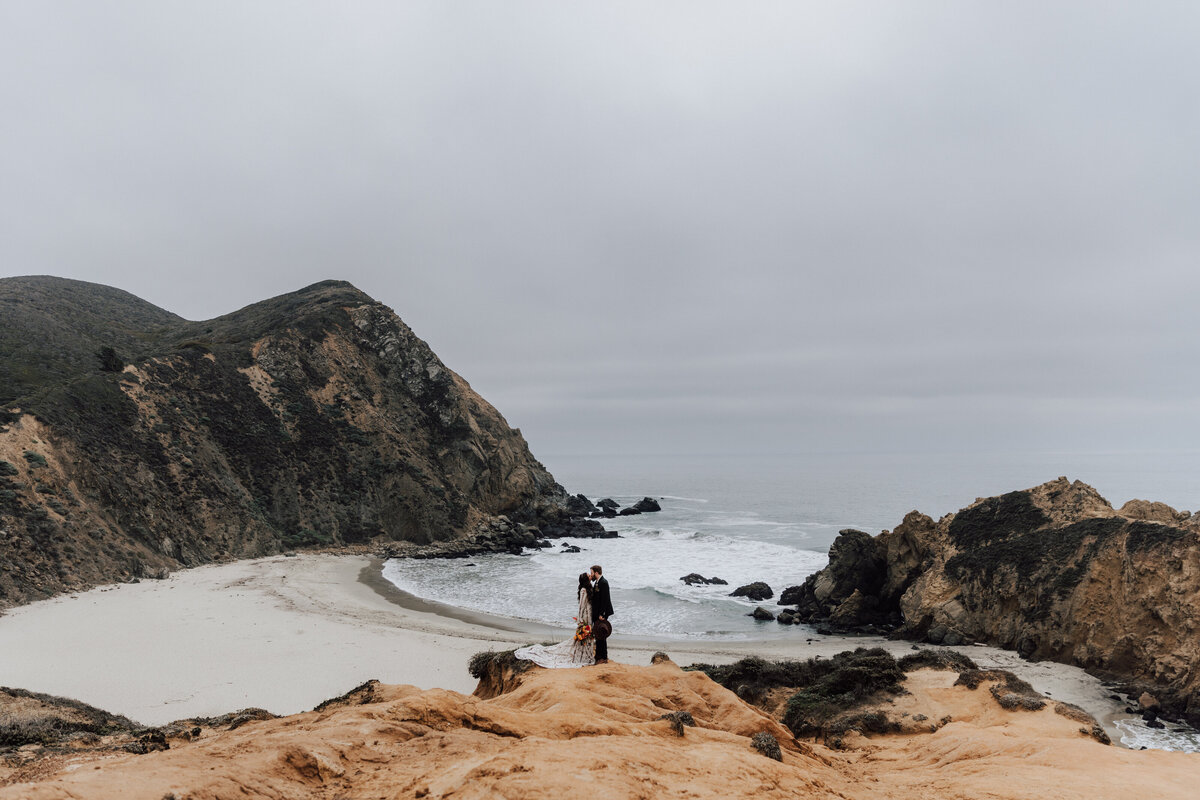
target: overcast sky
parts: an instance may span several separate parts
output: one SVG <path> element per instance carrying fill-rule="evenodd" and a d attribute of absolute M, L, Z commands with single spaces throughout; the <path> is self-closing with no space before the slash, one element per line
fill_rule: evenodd
<path fill-rule="evenodd" d="M 394 310 L 526 435 L 536 453 L 1073 450 L 1197 450 L 1200 336 L 1200 4 L 1182 3 L 703 2 L 153 3 L 0 2 L 0 275 L 51 274 L 118 286 L 191 319 L 206 319 L 325 278 L 347 279 Z"/>

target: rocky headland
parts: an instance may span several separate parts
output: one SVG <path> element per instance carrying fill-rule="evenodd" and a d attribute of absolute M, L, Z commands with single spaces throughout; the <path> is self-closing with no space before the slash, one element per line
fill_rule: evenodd
<path fill-rule="evenodd" d="M 466 555 L 536 546 L 554 536 L 610 536 L 533 456 L 522 436 L 390 310 L 345 282 L 325 281 L 206 322 L 190 322 L 118 289 L 51 277 L 0 279 L 0 609 L 99 584 L 162 576 L 178 568 L 307 548 L 372 548 L 383 554 Z"/>
<path fill-rule="evenodd" d="M 547 798 L 580 795 L 617 798 L 809 797 L 872 800 L 949 796 L 965 798 L 1127 797 L 1191 798 L 1194 787 L 1194 757 L 1178 753 L 1128 751 L 1106 745 L 1093 720 L 1078 710 L 1037 694 L 1007 673 L 981 671 L 961 656 L 925 652 L 897 661 L 881 651 L 858 650 L 824 662 L 743 662 L 727 666 L 681 669 L 662 653 L 644 667 L 615 664 L 575 670 L 545 670 L 512 660 L 511 653 L 480 653 L 469 665 L 480 681 L 473 695 L 369 682 L 306 713 L 278 718 L 256 709 L 149 728 L 56 698 L 0 693 L 0 799 L 53 800 L 121 797 L 133 800 L 248 798 Z"/>
<path fill-rule="evenodd" d="M 892 631 L 897 636 L 934 643 L 957 644 L 977 642 L 1018 651 L 1024 657 L 1074 664 L 1104 678 L 1119 681 L 1135 696 L 1148 691 L 1151 706 L 1196 725 L 1200 718 L 1200 518 L 1159 503 L 1134 500 L 1117 509 L 1086 484 L 1061 478 L 1033 488 L 982 499 L 937 521 L 914 511 L 899 526 L 876 536 L 853 530 L 843 531 L 830 549 L 829 566 L 784 592 L 780 602 L 797 607 L 788 616 L 836 631 Z"/>

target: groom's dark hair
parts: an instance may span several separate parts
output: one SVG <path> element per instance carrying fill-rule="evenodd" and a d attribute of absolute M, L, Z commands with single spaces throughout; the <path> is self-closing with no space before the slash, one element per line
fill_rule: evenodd
<path fill-rule="evenodd" d="M 599 575 L 603 574 L 602 568 L 598 565 L 593 565 L 590 569 Z"/>

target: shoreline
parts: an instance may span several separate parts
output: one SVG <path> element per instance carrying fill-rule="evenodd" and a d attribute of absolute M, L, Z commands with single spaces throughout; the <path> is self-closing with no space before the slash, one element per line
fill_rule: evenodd
<path fill-rule="evenodd" d="M 532 622 L 490 616 L 418 598 L 392 585 L 381 573 L 383 560 L 362 555 L 302 554 L 210 565 L 179 571 L 164 580 L 111 585 L 13 608 L 0 617 L 0 684 L 67 697 L 152 725 L 258 706 L 279 715 L 305 711 L 370 679 L 471 694 L 476 686 L 466 669 L 470 656 L 482 650 L 508 649 L 532 642 L 556 641 L 564 631 Z M 793 640 L 683 641 L 614 634 L 609 653 L 615 661 L 646 665 L 654 651 L 664 651 L 680 666 L 699 662 L 728 663 L 752 654 L 769 659 L 824 658 L 855 647 L 882 647 L 897 657 L 913 651 L 913 642 L 851 636 L 803 636 Z M 1115 720 L 1129 717 L 1100 681 L 1077 668 L 1052 662 L 1024 662 L 1014 653 L 981 646 L 954 647 L 985 668 L 1008 669 L 1054 699 L 1079 705 L 1098 719 L 1118 747 L 1122 745 Z"/>
<path fill-rule="evenodd" d="M 505 633 L 526 633 L 531 635 L 558 634 L 559 630 L 549 626 L 491 615 L 421 598 L 401 589 L 382 575 L 382 569 L 386 559 L 372 556 L 359 572 L 356 580 L 372 590 L 385 600 L 411 612 L 436 615 L 477 627 L 482 627 Z"/>

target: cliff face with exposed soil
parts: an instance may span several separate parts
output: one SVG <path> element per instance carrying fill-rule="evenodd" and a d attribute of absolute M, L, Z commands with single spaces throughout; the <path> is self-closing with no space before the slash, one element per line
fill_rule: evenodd
<path fill-rule="evenodd" d="M 0 409 L 0 608 L 93 584 L 139 577 L 216 560 L 266 555 L 297 547 L 397 541 L 424 543 L 454 539 L 508 514 L 516 523 L 557 517 L 567 495 L 530 452 L 521 434 L 440 360 L 392 311 L 345 283 L 329 281 L 205 322 L 187 322 L 116 290 L 47 277 L 0 280 L 0 302 L 19 311 L 0 320 L 0 360 L 9 375 L 22 375 L 21 392 Z"/>
<path fill-rule="evenodd" d="M 1116 510 L 1090 486 L 1061 478 L 1031 489 L 983 499 L 938 521 L 913 511 L 895 530 L 872 537 L 854 530 L 842 533 L 827 569 L 809 578 L 800 591 L 799 606 L 805 618 L 844 628 L 873 624 L 898 626 L 898 635 L 940 643 L 982 642 L 1016 650 L 1027 657 L 1075 664 L 1102 675 L 1151 686 L 1167 708 L 1200 722 L 1200 520 L 1161 504 L 1135 500 Z"/>
<path fill-rule="evenodd" d="M 1089 735 L 1090 720 L 1006 684 L 1004 675 L 923 669 L 903 676 L 903 692 L 870 711 L 895 721 L 893 734 L 867 736 L 848 729 L 833 747 L 794 737 L 778 720 L 697 672 L 684 672 L 667 660 L 648 668 L 614 664 L 576 670 L 531 670 L 486 676 L 474 696 L 371 682 L 308 713 L 272 720 L 254 712 L 180 723 L 162 729 L 72 740 L 68 746 L 20 751 L 0 760 L 0 799 L 55 800 L 122 797 L 131 800 L 245 798 L 557 798 L 583 796 L 610 798 L 838 798 L 842 800 L 924 800 L 932 796 L 1004 799 L 1150 796 L 1170 800 L 1194 797 L 1194 756 L 1179 753 L 1137 752 L 1104 745 Z"/>

